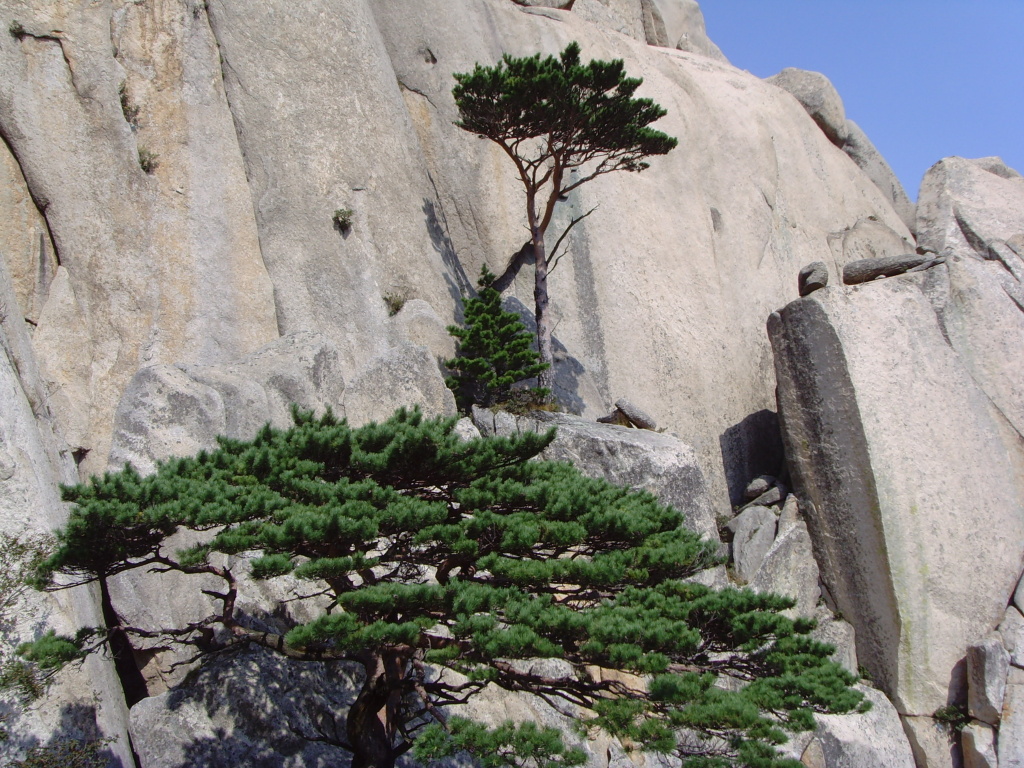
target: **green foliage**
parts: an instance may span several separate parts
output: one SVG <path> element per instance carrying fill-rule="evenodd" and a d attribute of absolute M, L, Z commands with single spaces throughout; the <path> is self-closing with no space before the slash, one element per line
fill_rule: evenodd
<path fill-rule="evenodd" d="M 935 711 L 932 716 L 935 720 L 945 725 L 949 730 L 952 735 L 960 733 L 971 721 L 972 719 L 967 710 L 967 707 L 962 704 L 950 704 Z"/>
<path fill-rule="evenodd" d="M 538 362 L 540 356 L 534 348 L 534 338 L 517 314 L 502 309 L 500 292 L 493 287 L 495 277 L 485 265 L 481 273 L 478 296 L 465 300 L 465 328 L 450 325 L 447 331 L 459 341 L 456 358 L 446 361 L 446 365 L 454 374 L 445 381 L 455 394 L 460 410 L 467 413 L 473 403 L 486 407 L 508 402 L 514 397 L 512 387 L 518 382 L 536 377 L 550 366 Z M 542 405 L 550 393 L 546 389 L 530 388 L 523 394 L 516 393 L 517 404 L 524 400 Z"/>
<path fill-rule="evenodd" d="M 351 230 L 354 215 L 354 211 L 349 208 L 336 209 L 332 219 L 334 223 L 343 233 Z"/>
<path fill-rule="evenodd" d="M 147 149 L 140 147 L 138 150 L 138 157 L 140 168 L 147 174 L 153 174 L 159 165 L 158 159 L 158 155 Z"/>
<path fill-rule="evenodd" d="M 542 728 L 531 722 L 518 724 L 507 722 L 493 730 L 462 717 L 452 717 L 447 724 L 447 729 L 436 722 L 427 727 L 416 743 L 413 752 L 416 759 L 426 762 L 440 761 L 463 752 L 471 755 L 482 768 L 530 767 L 541 768 L 564 768 L 586 764 L 586 755 L 582 750 L 566 748 L 557 729 L 546 727 Z"/>
<path fill-rule="evenodd" d="M 391 318 L 400 312 L 404 306 L 407 300 L 405 296 L 399 293 L 389 292 L 384 295 L 383 299 L 388 309 L 388 313 Z"/>
<path fill-rule="evenodd" d="M 347 659 L 363 663 L 367 682 L 349 714 L 350 748 L 360 757 L 375 734 L 351 724 L 385 711 L 360 704 L 385 689 L 405 694 L 402 705 L 386 713 L 393 737 L 374 746 L 397 758 L 421 732 L 424 757 L 469 751 L 490 765 L 574 766 L 581 756 L 563 747 L 548 729 L 505 725 L 493 730 L 442 715 L 439 707 L 463 702 L 489 682 L 511 691 L 528 691 L 574 703 L 594 713 L 588 727 L 631 739 L 648 750 L 674 754 L 684 766 L 739 765 L 774 768 L 790 765 L 775 752 L 789 730 L 809 729 L 815 712 L 847 712 L 861 707 L 852 676 L 828 659 L 832 649 L 807 636 L 814 623 L 781 616 L 793 600 L 734 589 L 715 591 L 686 580 L 719 561 L 716 545 L 685 529 L 683 515 L 649 495 L 585 477 L 569 464 L 531 460 L 553 439 L 553 432 L 462 441 L 453 434 L 455 419 L 426 419 L 417 411 L 399 410 L 388 422 L 355 428 L 333 416 L 294 411 L 295 425 L 286 431 L 265 426 L 251 442 L 221 438 L 217 450 L 162 463 L 146 478 L 129 468 L 63 490 L 73 507 L 55 553 L 37 569 L 41 583 L 62 573 L 61 585 L 85 583 L 137 568 L 199 573 L 224 580 L 220 611 L 187 627 L 118 627 L 125 635 L 158 633 L 208 652 L 252 642 L 295 659 Z M 212 552 L 248 556 L 255 578 L 294 578 L 310 582 L 297 593 L 330 599 L 331 608 L 279 638 L 251 625 L 231 597 L 235 576 Z M 574 673 L 554 680 L 537 676 L 516 659 L 562 658 Z M 180 530 L 206 532 L 206 542 L 176 555 L 165 551 L 164 540 Z M 75 657 L 78 642 L 52 638 L 53 652 L 35 658 Z M 617 675 L 593 675 L 594 668 L 619 669 Z"/>
<path fill-rule="evenodd" d="M 127 83 L 122 81 L 118 90 L 120 103 L 125 120 L 134 128 L 138 128 L 138 118 L 140 111 L 139 106 L 132 101 L 127 92 Z"/>

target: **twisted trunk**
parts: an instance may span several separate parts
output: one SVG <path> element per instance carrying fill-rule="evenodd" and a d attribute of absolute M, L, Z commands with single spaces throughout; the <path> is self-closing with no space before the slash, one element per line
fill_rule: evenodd
<path fill-rule="evenodd" d="M 396 759 L 407 750 L 405 743 L 395 745 L 395 737 L 399 727 L 400 707 L 407 664 L 407 659 L 398 652 L 369 654 L 363 661 L 366 677 L 363 687 L 349 711 L 346 724 L 347 735 L 354 754 L 351 768 L 394 768 Z"/>

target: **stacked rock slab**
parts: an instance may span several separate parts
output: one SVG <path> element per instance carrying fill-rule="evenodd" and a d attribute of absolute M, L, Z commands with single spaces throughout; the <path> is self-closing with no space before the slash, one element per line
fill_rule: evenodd
<path fill-rule="evenodd" d="M 951 346 L 936 308 L 949 299 L 949 287 L 969 265 L 956 260 L 923 273 L 904 275 L 850 288 L 829 288 L 793 302 L 769 319 L 769 333 L 775 350 L 780 412 L 787 451 L 798 494 L 809 502 L 807 516 L 823 578 L 843 614 L 857 629 L 858 657 L 903 715 L 926 715 L 966 695 L 963 660 L 967 649 L 999 624 L 1016 585 L 1024 551 L 1024 459 L 1019 432 L 972 374 L 971 365 Z M 957 467 L 956 482 L 950 482 L 950 467 Z"/>

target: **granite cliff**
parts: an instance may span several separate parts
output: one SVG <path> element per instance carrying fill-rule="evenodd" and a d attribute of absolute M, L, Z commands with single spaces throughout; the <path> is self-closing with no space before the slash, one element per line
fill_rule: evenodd
<path fill-rule="evenodd" d="M 751 585 L 802 594 L 804 613 L 830 608 L 821 624 L 879 687 L 872 726 L 840 719 L 794 749 L 807 765 L 960 765 L 1024 765 L 1024 441 L 1024 313 L 1024 178 L 995 159 L 945 158 L 927 173 L 915 207 L 823 75 L 787 70 L 766 82 L 733 67 L 708 38 L 694 0 L 205 0 L 0 0 L 0 460 L 0 526 L 12 533 L 53 529 L 65 516 L 57 486 L 130 461 L 140 468 L 209 445 L 215 435 L 249 436 L 261 423 L 286 421 L 288 403 L 332 407 L 360 424 L 414 402 L 432 413 L 455 413 L 436 361 L 453 353 L 446 331 L 484 263 L 498 273 L 524 240 L 520 187 L 500 150 L 455 128 L 451 74 L 508 54 L 556 53 L 576 39 L 587 58 L 619 58 L 669 114 L 657 125 L 681 144 L 642 174 L 613 174 L 578 189 L 560 207 L 561 221 L 600 205 L 572 234 L 570 254 L 550 279 L 558 349 L 556 395 L 569 409 L 591 423 L 626 397 L 679 439 L 642 449 L 566 449 L 566 457 L 641 485 L 644 474 L 686 475 L 697 526 L 730 519 L 734 558 Z M 123 766 L 183 765 L 159 736 L 170 729 L 157 695 L 170 683 L 139 657 L 146 690 L 127 699 L 113 666 L 98 658 L 57 684 L 47 704 L 23 715 L 23 733 L 110 734 Z M 8 639 L 99 622 L 99 602 L 85 593 L 30 597 Z M 919 255 L 919 269 L 891 268 L 879 280 L 845 285 L 843 275 L 868 258 L 875 268 L 905 254 Z M 969 706 L 972 724 L 953 742 L 931 714 L 949 704 Z M 528 266 L 508 291 L 511 303 L 533 303 Z M 749 482 L 760 475 L 777 497 L 749 505 Z M 208 708 L 210 733 L 238 717 Z M 801 268 L 820 261 L 813 286 L 797 284 Z M 600 463 L 621 452 L 632 457 L 629 472 Z M 151 584 L 120 584 L 146 604 Z M 350 230 L 332 221 L 340 207 L 354 211 Z"/>

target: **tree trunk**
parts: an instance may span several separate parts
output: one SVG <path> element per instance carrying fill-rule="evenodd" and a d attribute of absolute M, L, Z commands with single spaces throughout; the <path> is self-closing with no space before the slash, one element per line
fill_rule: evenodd
<path fill-rule="evenodd" d="M 549 313 L 549 301 L 547 285 L 548 265 L 542 233 L 536 233 L 533 240 L 533 246 L 535 258 L 535 315 L 537 330 L 538 351 L 541 363 L 546 363 L 549 367 L 538 375 L 538 385 L 553 392 L 554 368 L 552 331 Z"/>
<path fill-rule="evenodd" d="M 373 654 L 364 661 L 366 679 L 360 692 L 349 711 L 346 723 L 347 736 L 353 751 L 352 768 L 394 768 L 396 759 L 403 751 L 394 742 L 402 694 L 401 685 L 405 675 L 406 660 L 398 654 Z"/>

